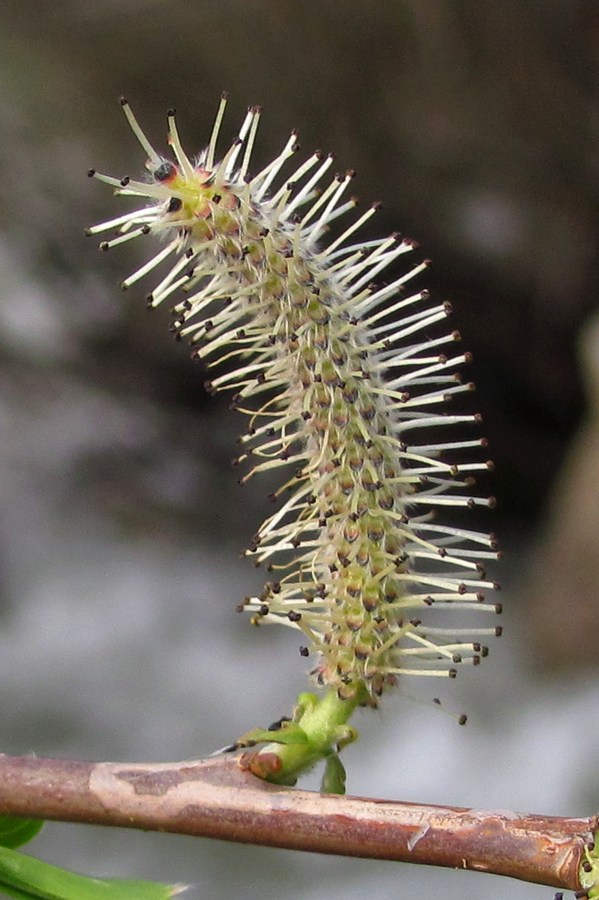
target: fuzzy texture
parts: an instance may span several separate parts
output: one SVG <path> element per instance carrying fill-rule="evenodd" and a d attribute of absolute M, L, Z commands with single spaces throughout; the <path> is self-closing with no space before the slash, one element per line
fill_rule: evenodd
<path fill-rule="evenodd" d="M 469 356 L 456 350 L 457 331 L 431 336 L 451 311 L 448 303 L 435 304 L 424 289 L 409 294 L 403 286 L 427 267 L 424 261 L 384 285 L 372 280 L 415 247 L 395 234 L 385 239 L 355 242 L 355 232 L 377 211 L 376 203 L 327 245 L 322 240 L 333 221 L 356 206 L 355 198 L 344 199 L 354 173 L 337 174 L 321 187 L 334 158 L 315 153 L 288 175 L 279 174 L 298 149 L 294 132 L 279 155 L 254 177 L 248 171 L 261 109 L 250 108 L 237 138 L 219 161 L 215 150 L 227 99 L 223 95 L 208 148 L 192 162 L 182 149 L 172 111 L 167 119 L 174 162 L 156 153 L 123 99 L 123 111 L 147 155 L 148 182 L 112 178 L 89 171 L 120 194 L 144 199 L 142 207 L 89 229 L 88 234 L 116 230 L 116 236 L 100 245 L 103 250 L 148 233 L 163 239 L 159 253 L 122 283 L 125 289 L 170 258 L 171 266 L 147 299 L 151 307 L 175 297 L 173 331 L 193 344 L 194 355 L 211 367 L 226 361 L 226 370 L 206 384 L 211 391 L 232 390 L 234 406 L 250 418 L 239 462 L 250 462 L 244 482 L 258 472 L 281 467 L 287 475 L 273 499 L 286 498 L 255 534 L 246 553 L 273 573 L 261 596 L 244 601 L 255 623 L 279 622 L 297 628 L 305 635 L 301 655 L 316 655 L 313 674 L 318 684 L 334 687 L 340 697 L 375 704 L 385 687 L 402 675 L 455 676 L 458 664 L 476 664 L 487 651 L 480 641 L 501 631 L 499 627 L 460 628 L 459 613 L 499 613 L 500 606 L 485 601 L 484 590 L 497 587 L 485 577 L 484 561 L 498 557 L 494 537 L 444 523 L 437 512 L 493 502 L 472 495 L 472 472 L 488 469 L 491 463 L 469 459 L 485 441 L 462 432 L 480 421 L 479 415 L 449 414 L 443 409 L 454 395 L 473 389 L 454 372 Z"/>

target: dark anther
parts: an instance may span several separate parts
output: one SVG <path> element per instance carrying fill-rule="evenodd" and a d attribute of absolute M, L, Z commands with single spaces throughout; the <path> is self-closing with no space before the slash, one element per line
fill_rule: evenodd
<path fill-rule="evenodd" d="M 269 731 L 278 731 L 282 727 L 283 723 L 290 721 L 290 717 L 284 716 L 278 720 L 270 724 L 267 729 Z"/>
<path fill-rule="evenodd" d="M 174 213 L 178 211 L 182 208 L 183 204 L 182 199 L 175 197 L 171 197 L 168 204 L 167 209 L 167 213 Z"/>
<path fill-rule="evenodd" d="M 176 167 L 171 161 L 164 161 L 154 170 L 153 175 L 154 180 L 160 182 L 166 181 L 173 177 L 176 173 Z"/>

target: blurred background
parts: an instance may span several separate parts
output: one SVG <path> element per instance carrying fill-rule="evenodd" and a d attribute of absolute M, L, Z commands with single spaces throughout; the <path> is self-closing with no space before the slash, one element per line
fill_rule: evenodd
<path fill-rule="evenodd" d="M 134 244 L 101 256 L 82 228 L 122 211 L 104 187 L 84 177 L 89 166 L 119 176 L 140 172 L 144 160 L 116 102 L 125 93 L 155 145 L 164 146 L 166 108 L 176 106 L 184 143 L 191 154 L 206 143 L 221 90 L 232 96 L 223 136 L 232 139 L 248 104 L 265 106 L 253 169 L 270 160 L 296 126 L 305 151 L 335 149 L 340 168 L 356 167 L 362 200 L 383 200 L 376 233 L 398 230 L 417 240 L 434 263 L 427 284 L 438 297 L 452 300 L 465 347 L 474 352 L 473 375 L 497 471 L 490 486 L 500 508 L 479 525 L 498 531 L 508 554 L 499 574 L 506 587 L 505 635 L 475 677 L 466 673 L 442 695 L 446 707 L 471 716 L 465 729 L 430 706 L 431 692 L 409 684 L 376 713 L 357 717 L 364 739 L 346 752 L 350 792 L 407 800 L 587 816 L 599 808 L 597 652 L 599 621 L 599 333 L 597 314 L 599 186 L 599 6 L 589 0 L 321 0 L 317 3 L 282 0 L 54 0 L 53 4 L 3 0 L 0 39 L 0 225 L 0 747 L 6 752 L 113 759 L 164 760 L 198 757 L 287 712 L 306 679 L 295 636 L 252 629 L 233 607 L 263 581 L 238 555 L 266 513 L 267 479 L 240 489 L 229 466 L 243 421 L 228 410 L 228 399 L 206 397 L 203 372 L 166 334 L 168 311 L 145 311 L 146 282 L 122 295 L 116 285 L 141 259 Z M 473 875 L 160 836 L 51 824 L 31 848 L 39 856 L 84 872 L 193 882 L 189 898 L 351 898 L 396 896 L 528 900 L 552 895 L 549 889 Z"/>

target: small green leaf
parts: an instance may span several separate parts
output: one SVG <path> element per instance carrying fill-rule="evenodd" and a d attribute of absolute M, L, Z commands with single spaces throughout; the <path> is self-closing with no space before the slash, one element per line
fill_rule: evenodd
<path fill-rule="evenodd" d="M 332 754 L 326 759 L 325 768 L 321 783 L 321 792 L 326 793 L 344 795 L 346 788 L 346 772 L 342 763 L 337 754 Z"/>
<path fill-rule="evenodd" d="M 9 816 L 0 816 L 0 846 L 14 849 L 26 843 L 34 838 L 39 832 L 44 824 L 43 820 L 21 818 Z"/>
<path fill-rule="evenodd" d="M 17 900 L 168 900 L 184 889 L 182 885 L 167 885 L 143 881 L 112 879 L 99 879 L 80 875 L 6 848 L 0 847 L 0 891 Z"/>

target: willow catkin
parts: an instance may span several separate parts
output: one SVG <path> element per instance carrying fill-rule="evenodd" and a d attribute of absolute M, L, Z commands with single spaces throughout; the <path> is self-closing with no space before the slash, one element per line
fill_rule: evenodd
<path fill-rule="evenodd" d="M 384 689 L 406 675 L 455 677 L 458 665 L 475 664 L 488 652 L 481 642 L 502 630 L 496 626 L 469 627 L 468 620 L 501 611 L 498 604 L 486 602 L 484 592 L 497 586 L 485 578 L 485 562 L 498 557 L 494 537 L 443 522 L 444 511 L 494 503 L 472 494 L 472 473 L 490 468 L 490 462 L 470 460 L 486 443 L 475 435 L 480 416 L 446 411 L 453 396 L 473 389 L 455 373 L 469 358 L 456 348 L 459 333 L 435 329 L 450 314 L 449 304 L 433 302 L 426 290 L 408 291 L 404 287 L 428 265 L 423 261 L 386 284 L 374 280 L 401 257 L 410 255 L 415 244 L 394 234 L 384 239 L 360 241 L 357 232 L 379 207 L 374 204 L 327 244 L 330 225 L 357 205 L 355 198 L 345 198 L 354 172 L 325 177 L 334 159 L 316 152 L 295 168 L 288 164 L 298 148 L 295 132 L 272 162 L 252 176 L 250 164 L 261 109 L 250 107 L 236 139 L 219 160 L 216 148 L 227 100 L 223 95 L 208 147 L 193 161 L 183 151 L 172 111 L 168 115 L 171 160 L 155 152 L 124 99 L 123 110 L 147 157 L 148 180 L 117 179 L 89 171 L 121 196 L 141 199 L 136 209 L 88 229 L 88 233 L 117 232 L 99 246 L 105 250 L 138 237 L 159 238 L 158 250 L 121 284 L 126 289 L 163 264 L 165 273 L 147 299 L 150 306 L 173 300 L 174 332 L 192 344 L 193 354 L 211 368 L 226 361 L 226 369 L 206 383 L 211 391 L 231 390 L 234 406 L 249 418 L 239 461 L 249 468 L 242 482 L 263 471 L 281 468 L 283 483 L 274 496 L 280 504 L 254 535 L 246 553 L 272 574 L 261 595 L 244 601 L 255 623 L 281 622 L 302 632 L 301 654 L 314 656 L 313 675 L 318 684 L 333 687 L 340 698 L 375 704 Z"/>

